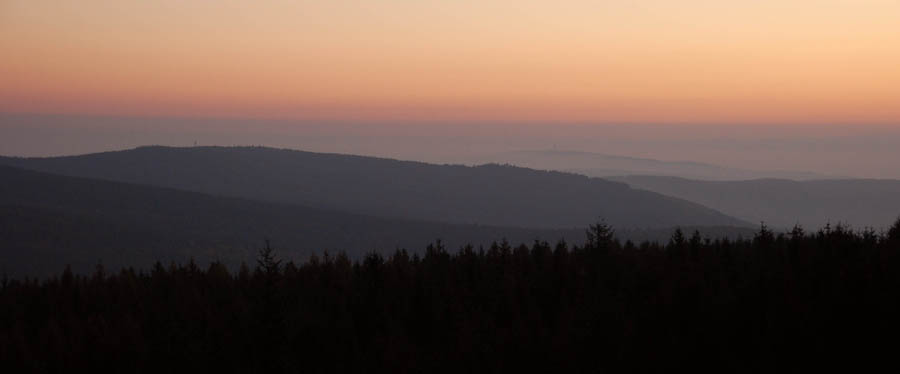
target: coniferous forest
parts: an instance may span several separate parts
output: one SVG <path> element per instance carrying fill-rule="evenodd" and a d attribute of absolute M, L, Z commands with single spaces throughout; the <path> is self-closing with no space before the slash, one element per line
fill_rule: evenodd
<path fill-rule="evenodd" d="M 668 243 L 619 243 L 612 228 L 602 223 L 590 227 L 584 244 L 534 242 L 516 246 L 503 242 L 484 247 L 445 248 L 439 242 L 418 253 L 398 252 L 385 256 L 374 253 L 356 261 L 343 254 L 313 256 L 303 263 L 283 262 L 267 243 L 259 253 L 258 261 L 232 272 L 223 264 L 156 264 L 146 270 L 106 271 L 99 264 L 94 274 L 75 274 L 67 269 L 50 279 L 4 278 L 0 287 L 0 358 L 7 373 L 88 370 L 111 372 L 486 372 L 540 371 L 547 372 L 649 372 L 692 369 L 743 372 L 872 368 L 895 361 L 900 330 L 900 220 L 888 232 L 856 231 L 840 225 L 806 233 L 799 227 L 788 233 L 776 233 L 763 226 L 753 238 L 709 240 L 698 233 L 674 232 Z"/>

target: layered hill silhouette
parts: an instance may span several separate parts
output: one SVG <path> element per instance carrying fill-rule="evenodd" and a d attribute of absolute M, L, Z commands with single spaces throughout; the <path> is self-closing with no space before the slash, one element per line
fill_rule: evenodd
<path fill-rule="evenodd" d="M 558 172 L 540 171 L 511 166 L 489 165 L 473 167 L 458 165 L 439 165 L 379 158 L 255 147 L 199 147 L 179 148 L 152 146 L 123 151 L 54 158 L 1 158 L 0 163 L 51 173 L 173 188 L 216 195 L 302 205 L 317 208 L 398 219 L 437 221 L 453 223 L 552 229 L 567 229 L 581 227 L 602 217 L 617 228 L 664 228 L 678 226 L 744 226 L 748 223 L 695 203 L 652 192 L 634 189 L 623 183 Z"/>
<path fill-rule="evenodd" d="M 512 243 L 530 243 L 538 239 L 554 242 L 563 238 L 577 243 L 584 239 L 584 230 L 547 230 L 466 225 L 379 218 L 286 204 L 271 203 L 216 196 L 173 189 L 50 174 L 10 167 L 0 166 L 0 272 L 12 275 L 38 275 L 58 272 L 69 263 L 76 271 L 87 272 L 100 262 L 111 269 L 123 266 L 148 267 L 155 261 L 184 263 L 192 258 L 201 263 L 217 260 L 235 267 L 242 262 L 253 263 L 257 250 L 265 239 L 271 239 L 282 257 L 304 261 L 311 253 L 344 252 L 355 259 L 370 251 L 389 253 L 399 248 L 420 251 L 435 240 L 442 239 L 449 250 L 470 243 L 477 245 L 507 239 Z M 624 240 L 662 240 L 671 234 L 671 229 L 620 231 L 618 236 Z M 695 228 L 710 236 L 752 236 L 752 229 L 718 227 L 714 228 Z"/>
<path fill-rule="evenodd" d="M 612 178 L 627 183 L 631 186 L 693 201 L 745 220 L 753 222 L 763 221 L 774 227 L 789 228 L 798 223 L 806 227 L 820 227 L 826 224 L 850 223 L 858 227 L 887 228 L 900 214 L 900 180 L 850 179 L 795 181 L 780 179 L 764 179 L 744 181 L 701 181 L 672 177 L 650 176 L 629 176 Z"/>
<path fill-rule="evenodd" d="M 504 163 L 541 170 L 553 170 L 577 173 L 593 177 L 602 177 L 635 175 L 673 176 L 701 180 L 746 180 L 764 178 L 778 178 L 804 180 L 821 179 L 826 177 L 815 173 L 769 170 L 754 170 L 730 167 L 690 161 L 666 161 L 589 152 L 561 150 L 524 150 L 495 154 L 481 159 L 497 163 Z"/>

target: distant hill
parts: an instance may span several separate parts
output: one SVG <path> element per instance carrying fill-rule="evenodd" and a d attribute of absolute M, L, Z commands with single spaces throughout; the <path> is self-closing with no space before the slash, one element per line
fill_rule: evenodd
<path fill-rule="evenodd" d="M 505 238 L 514 244 L 529 243 L 537 239 L 553 242 L 563 238 L 578 244 L 585 238 L 583 229 L 547 230 L 461 225 L 378 218 L 304 207 L 214 196 L 171 189 L 56 175 L 0 166 L 0 273 L 38 275 L 57 272 L 69 263 L 78 271 L 88 271 L 100 262 L 112 269 L 123 266 L 148 267 L 155 261 L 186 261 L 193 256 L 200 264 L 217 259 L 234 267 L 244 260 L 252 265 L 258 248 L 269 237 L 281 257 L 304 260 L 312 253 L 345 251 L 353 258 L 370 251 L 391 252 L 399 247 L 419 252 L 432 241 L 441 238 L 451 251 L 466 243 L 487 245 Z M 618 231 L 620 238 L 638 241 L 647 239 L 665 241 L 672 229 Z M 752 235 L 752 230 L 743 228 L 712 227 L 696 229 L 711 237 Z"/>
<path fill-rule="evenodd" d="M 495 165 L 473 167 L 457 165 L 439 165 L 379 158 L 254 147 L 142 147 L 132 150 L 55 158 L 2 158 L 0 163 L 52 173 L 174 188 L 217 195 L 293 204 L 392 218 L 500 226 L 565 229 L 581 227 L 602 217 L 618 228 L 660 228 L 678 226 L 741 226 L 747 223 L 695 203 L 650 192 L 630 188 L 626 184 L 572 174 Z"/>
<path fill-rule="evenodd" d="M 900 180 L 882 180 L 864 179 L 797 181 L 774 179 L 722 182 L 701 181 L 670 177 L 650 176 L 629 176 L 612 178 L 627 183 L 631 186 L 685 199 L 705 205 L 742 219 L 753 222 L 765 221 L 770 226 L 787 228 L 799 223 L 806 227 L 817 228 L 829 223 L 834 224 L 840 222 L 849 223 L 858 228 L 866 226 L 878 229 L 889 227 L 900 215 Z"/>
<path fill-rule="evenodd" d="M 701 180 L 745 180 L 763 178 L 780 178 L 802 180 L 825 178 L 824 176 L 812 173 L 785 171 L 762 171 L 728 167 L 697 162 L 681 161 L 664 161 L 653 159 L 629 157 L 589 152 L 554 150 L 525 150 L 497 154 L 492 156 L 479 158 L 479 162 L 489 162 L 513 165 L 535 169 L 565 171 L 596 177 L 631 175 L 644 175 L 675 176 Z"/>

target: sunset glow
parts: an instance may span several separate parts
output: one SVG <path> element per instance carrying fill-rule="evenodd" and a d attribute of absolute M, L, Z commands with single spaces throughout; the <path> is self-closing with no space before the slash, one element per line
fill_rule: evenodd
<path fill-rule="evenodd" d="M 732 1 L 399 1 L 263 1 L 206 1 L 7 0 L 0 3 L 0 112 L 249 117 L 367 121 L 473 121 L 615 123 L 681 123 L 900 124 L 900 2 L 866 0 Z"/>

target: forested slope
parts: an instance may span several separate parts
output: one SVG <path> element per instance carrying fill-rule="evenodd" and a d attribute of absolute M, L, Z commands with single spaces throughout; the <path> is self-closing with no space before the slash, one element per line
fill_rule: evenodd
<path fill-rule="evenodd" d="M 256 250 L 266 238 L 283 250 L 281 255 L 300 261 L 314 253 L 346 251 L 352 259 L 371 251 L 387 253 L 401 247 L 415 251 L 436 240 L 443 240 L 448 247 L 455 249 L 465 244 L 485 245 L 505 239 L 513 243 L 529 243 L 537 239 L 553 242 L 562 239 L 581 240 L 584 229 L 549 230 L 454 224 L 381 218 L 307 207 L 214 196 L 172 189 L 57 175 L 0 166 L 0 271 L 8 274 L 41 275 L 53 273 L 70 263 L 77 271 L 88 271 L 100 262 L 113 269 L 122 266 L 147 266 L 154 261 L 186 261 L 192 257 L 202 264 L 218 260 L 234 268 L 242 261 L 252 262 Z M 636 240 L 666 238 L 672 229 L 648 229 L 644 230 L 620 230 L 621 237 Z M 712 237 L 745 235 L 751 230 L 730 227 L 699 228 Z"/>
<path fill-rule="evenodd" d="M 629 187 L 625 184 L 570 174 L 496 165 L 472 167 L 456 165 L 438 165 L 378 158 L 253 147 L 193 147 L 189 148 L 143 147 L 132 150 L 66 157 L 44 158 L 1 158 L 0 163 L 52 173 L 174 188 L 211 194 L 293 204 L 384 217 L 483 225 L 564 229 L 579 228 L 601 216 L 618 228 L 665 228 L 677 226 L 741 226 L 747 223 L 695 203 Z"/>
<path fill-rule="evenodd" d="M 886 236 L 848 231 L 840 227 L 808 234 L 798 231 L 783 236 L 761 229 L 752 240 L 706 242 L 698 236 L 674 235 L 668 244 L 621 245 L 600 225 L 584 245 L 494 246 L 451 253 L 440 247 L 428 247 L 421 256 L 399 251 L 389 256 L 371 255 L 357 262 L 343 256 L 317 257 L 303 263 L 279 262 L 278 252 L 263 252 L 257 265 L 230 272 L 223 265 L 155 265 L 151 271 L 96 272 L 86 277 L 66 271 L 46 281 L 1 280 L 0 285 L 0 362 L 10 372 L 110 371 L 123 372 L 336 372 L 443 373 L 480 372 L 632 372 L 897 371 L 894 340 L 900 331 L 900 228 L 898 222 Z"/>

